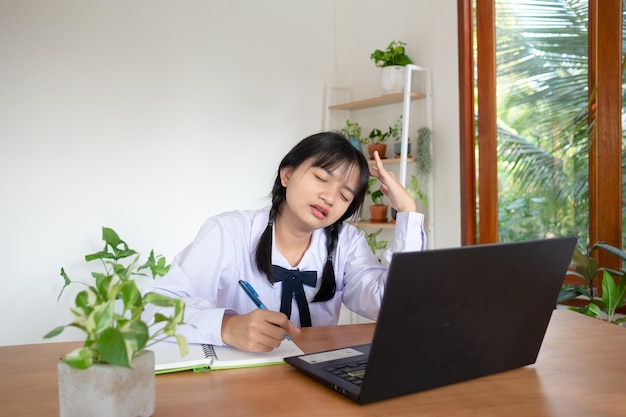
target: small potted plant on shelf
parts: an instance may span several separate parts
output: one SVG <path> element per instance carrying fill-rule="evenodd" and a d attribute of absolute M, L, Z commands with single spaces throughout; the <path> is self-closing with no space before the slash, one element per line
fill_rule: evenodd
<path fill-rule="evenodd" d="M 394 40 L 383 50 L 376 49 L 370 56 L 375 65 L 382 68 L 382 85 L 384 94 L 399 93 L 403 91 L 404 87 L 404 66 L 414 63 L 408 56 L 405 49 L 406 43 Z"/>
<path fill-rule="evenodd" d="M 362 151 L 361 145 L 365 140 L 361 137 L 362 133 L 362 129 L 358 122 L 353 122 L 349 119 L 347 119 L 344 127 L 337 131 L 339 133 L 346 137 L 353 146 L 360 151 Z"/>
<path fill-rule="evenodd" d="M 426 193 L 420 188 L 418 179 L 416 175 L 412 175 L 409 184 L 406 188 L 407 191 L 414 201 L 419 201 L 422 207 L 418 207 L 418 211 L 426 211 L 428 207 L 428 197 Z M 393 207 L 391 211 L 392 215 L 392 219 L 395 220 L 396 218 L 397 212 Z"/>
<path fill-rule="evenodd" d="M 394 142 L 394 157 L 400 157 L 402 148 L 400 139 L 402 135 L 402 127 L 403 117 L 401 114 L 394 125 L 389 127 L 388 134 L 389 137 L 393 138 Z M 408 138 L 407 143 L 407 155 L 410 155 L 411 151 L 411 140 L 412 139 Z"/>
<path fill-rule="evenodd" d="M 431 131 L 428 127 L 424 126 L 418 129 L 417 135 L 416 166 L 418 174 L 425 176 L 431 173 L 432 166 L 431 143 Z"/>
<path fill-rule="evenodd" d="M 383 192 L 379 188 L 375 190 L 373 188 L 379 180 L 376 178 L 371 178 L 369 181 L 367 192 L 371 199 L 372 203 L 369 207 L 371 218 L 371 223 L 387 223 L 387 218 L 388 206 L 384 204 L 384 196 Z"/>
<path fill-rule="evenodd" d="M 367 242 L 368 246 L 374 255 L 379 255 L 376 253 L 380 250 L 386 249 L 388 245 L 388 241 L 386 240 L 379 239 L 378 236 L 382 231 L 384 229 L 379 229 L 376 231 L 368 232 L 365 228 L 360 228 L 363 232 Z M 379 262 L 381 259 L 379 256 Z"/>
<path fill-rule="evenodd" d="M 389 241 L 383 240 L 378 240 L 378 236 L 382 231 L 384 229 L 378 229 L 377 231 L 369 232 L 363 229 L 360 230 L 364 230 L 363 231 L 369 247 L 371 251 L 375 254 L 379 250 L 386 249 Z"/>
<path fill-rule="evenodd" d="M 409 194 L 415 201 L 419 201 L 421 205 L 422 210 L 427 210 L 428 206 L 428 195 L 420 188 L 419 183 L 417 176 L 413 175 L 412 174 L 410 182 L 410 186 L 406 188 Z"/>
<path fill-rule="evenodd" d="M 84 256 L 87 262 L 101 261 L 105 272 L 92 272 L 93 284 L 70 280 L 63 267 L 60 273 L 65 282 L 58 297 L 72 282 L 86 287 L 75 296 L 75 306 L 70 309 L 74 317 L 71 323 L 55 328 L 43 337 L 50 338 L 57 336 L 67 327 L 78 328 L 85 333 L 84 345 L 63 356 L 58 366 L 60 417 L 84 416 L 151 416 L 155 409 L 155 370 L 154 353 L 146 349 L 153 343 L 167 337 L 176 337 L 182 357 L 187 354 L 187 343 L 185 337 L 176 333 L 176 327 L 183 321 L 184 307 L 183 299 L 176 299 L 153 293 L 141 294 L 133 277 L 150 271 L 153 279 L 166 273 L 169 268 L 164 257 L 151 251 L 147 261 L 139 265 L 139 254 L 125 243 L 112 228 L 102 227 L 102 235 L 105 245 L 102 251 Z M 149 325 L 141 319 L 145 309 L 149 304 L 166 308 L 171 312 L 169 316 L 159 313 L 155 313 L 153 322 Z M 131 259 L 126 265 L 121 261 L 127 258 Z"/>
<path fill-rule="evenodd" d="M 373 128 L 368 136 L 367 140 L 369 156 L 371 160 L 374 160 L 374 154 L 377 150 L 381 159 L 386 159 L 386 151 L 387 147 L 386 140 L 388 136 L 388 132 L 383 132 L 377 128 Z"/>

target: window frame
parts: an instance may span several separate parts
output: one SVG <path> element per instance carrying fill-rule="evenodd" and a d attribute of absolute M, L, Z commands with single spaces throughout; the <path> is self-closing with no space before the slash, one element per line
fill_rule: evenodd
<path fill-rule="evenodd" d="M 496 127 L 495 14 L 495 0 L 476 0 L 475 11 L 472 0 L 458 0 L 459 80 L 460 121 L 461 245 L 498 242 L 498 219 Z M 589 175 L 590 181 L 590 209 L 589 218 L 591 243 L 602 241 L 621 248 L 622 234 L 622 188 L 621 184 L 622 134 L 621 130 L 622 88 L 622 0 L 589 0 L 589 61 L 590 121 L 595 118 L 594 127 L 591 131 Z M 620 267 L 619 259 L 606 253 L 598 253 L 600 264 L 616 268 Z M 477 52 L 474 58 L 474 39 L 476 39 Z M 478 92 L 475 95 L 475 78 Z M 476 98 L 478 106 L 474 110 Z"/>

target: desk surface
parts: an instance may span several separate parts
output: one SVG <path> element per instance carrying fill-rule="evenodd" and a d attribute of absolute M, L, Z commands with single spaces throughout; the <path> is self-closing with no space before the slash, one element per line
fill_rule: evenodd
<path fill-rule="evenodd" d="M 569 311 L 559 310 L 554 313 L 536 364 L 507 372 L 363 406 L 358 405 L 303 375 L 287 365 L 195 373 L 191 371 L 160 375 L 156 377 L 157 400 L 155 416 L 301 416 L 449 416 L 514 417 L 519 416 L 626 417 L 626 329 Z M 58 416 L 56 361 L 77 343 L 65 342 L 0 347 L 0 414 L 8 416 Z M 307 328 L 294 340 L 306 353 L 369 342 L 374 328 L 373 323 L 343 326 Z"/>

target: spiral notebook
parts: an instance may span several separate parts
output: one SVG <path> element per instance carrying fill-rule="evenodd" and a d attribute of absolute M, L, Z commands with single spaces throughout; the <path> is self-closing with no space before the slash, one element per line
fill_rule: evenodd
<path fill-rule="evenodd" d="M 206 344 L 188 344 L 188 354 L 182 358 L 177 342 L 163 341 L 149 347 L 155 354 L 155 373 L 159 374 L 187 370 L 201 371 L 206 370 L 217 370 L 278 364 L 283 364 L 285 357 L 304 354 L 302 350 L 291 340 L 284 340 L 279 347 L 270 352 L 256 353 L 242 351 L 228 346 L 217 346 Z"/>

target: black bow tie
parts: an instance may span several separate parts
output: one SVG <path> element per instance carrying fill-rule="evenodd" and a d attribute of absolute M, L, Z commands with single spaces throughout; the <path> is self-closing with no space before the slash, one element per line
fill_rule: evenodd
<path fill-rule="evenodd" d="M 301 327 L 312 327 L 310 313 L 303 286 L 303 284 L 308 286 L 315 287 L 317 279 L 317 271 L 309 271 L 289 270 L 279 266 L 273 265 L 274 282 L 282 282 L 282 290 L 280 311 L 287 315 L 290 319 L 291 313 L 292 300 L 294 293 L 300 314 L 300 321 Z"/>

